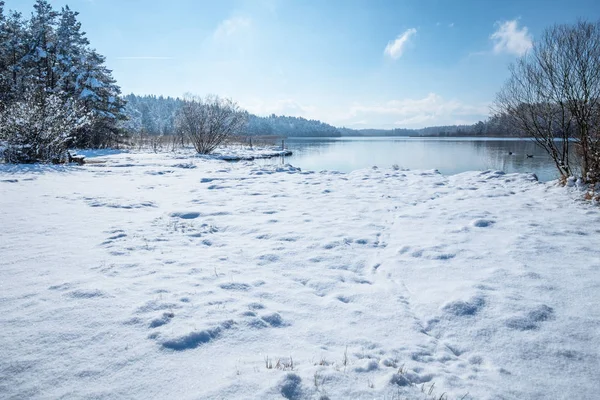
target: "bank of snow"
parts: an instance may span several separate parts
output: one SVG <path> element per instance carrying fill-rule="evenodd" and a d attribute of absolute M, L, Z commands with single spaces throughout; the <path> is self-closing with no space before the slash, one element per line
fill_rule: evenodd
<path fill-rule="evenodd" d="M 180 155 L 116 154 L 105 157 L 108 162 L 80 167 L 0 165 L 0 398 L 138 398 L 217 399 L 228 398 L 351 399 L 449 398 L 480 399 L 595 398 L 599 392 L 600 341 L 600 251 L 598 244 L 600 213 L 563 188 L 538 183 L 528 175 L 476 171 L 448 177 L 432 171 L 361 170 L 349 174 L 304 172 L 290 166 L 260 167 L 250 163 L 229 163 Z"/>
<path fill-rule="evenodd" d="M 214 159 L 219 159 L 227 161 L 251 161 L 257 159 L 261 159 L 281 157 L 292 155 L 292 151 L 278 147 L 265 147 L 251 148 L 243 146 L 227 146 L 218 148 L 213 154 L 206 157 Z"/>

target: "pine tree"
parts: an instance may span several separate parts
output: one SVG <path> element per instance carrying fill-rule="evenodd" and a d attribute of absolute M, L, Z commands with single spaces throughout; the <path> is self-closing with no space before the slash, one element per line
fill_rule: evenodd
<path fill-rule="evenodd" d="M 9 69 L 8 66 L 8 53 L 6 43 L 7 45 L 8 38 L 6 28 L 6 19 L 4 15 L 4 1 L 0 1 L 0 111 L 2 111 L 7 105 L 9 101 L 11 89 Z"/>
<path fill-rule="evenodd" d="M 4 14 L 4 2 L 0 0 L 0 111 L 18 99 L 23 92 L 23 74 L 25 58 L 28 52 L 26 30 L 20 13 L 13 12 L 6 18 Z"/>
<path fill-rule="evenodd" d="M 120 98 L 121 90 L 112 76 L 112 71 L 104 66 L 105 58 L 93 50 L 89 50 L 82 56 L 82 68 L 75 82 L 75 92 L 87 113 L 92 114 L 92 123 L 89 129 L 80 132 L 76 145 L 87 147 L 104 147 L 117 144 L 126 134 L 119 128 L 119 122 L 125 118 L 124 109 L 124 101 Z"/>
<path fill-rule="evenodd" d="M 77 19 L 77 13 L 65 6 L 60 13 L 53 10 L 48 0 L 36 0 L 30 21 L 24 21 L 20 13 L 11 12 L 7 19 L 4 14 L 4 1 L 0 0 L 0 137 L 8 146 L 4 156 L 10 162 L 28 162 L 57 160 L 68 146 L 102 147 L 118 144 L 125 132 L 121 126 L 125 118 L 124 109 L 125 103 L 120 94 L 120 89 L 106 65 L 104 57 L 92 49 Z"/>
<path fill-rule="evenodd" d="M 29 27 L 31 34 L 29 49 L 28 60 L 32 82 L 32 88 L 41 98 L 45 97 L 48 93 L 52 93 L 56 85 L 56 77 L 54 71 L 54 66 L 56 62 L 56 36 L 55 27 L 58 14 L 46 0 L 36 0 Z"/>
<path fill-rule="evenodd" d="M 83 68 L 82 63 L 82 59 L 90 42 L 85 36 L 85 32 L 81 32 L 81 23 L 77 21 L 77 17 L 78 13 L 71 10 L 67 5 L 62 10 L 60 16 L 60 22 L 56 34 L 57 39 L 55 51 L 56 55 L 56 62 L 53 69 L 54 74 L 57 78 L 57 88 L 67 96 L 75 96 L 75 87 L 78 76 Z"/>
<path fill-rule="evenodd" d="M 21 13 L 13 11 L 5 22 L 3 29 L 6 34 L 6 40 L 3 44 L 3 52 L 6 58 L 6 70 L 10 83 L 10 101 L 15 101 L 20 98 L 25 91 L 24 87 L 27 80 L 26 76 L 27 70 L 26 66 L 28 51 L 29 34 L 25 26 Z"/>

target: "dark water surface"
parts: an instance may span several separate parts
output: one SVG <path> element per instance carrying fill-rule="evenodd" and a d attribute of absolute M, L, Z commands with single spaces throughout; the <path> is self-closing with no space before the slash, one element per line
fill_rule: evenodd
<path fill-rule="evenodd" d="M 493 169 L 508 172 L 534 172 L 541 181 L 556 179 L 557 175 L 552 161 L 548 155 L 531 140 L 487 138 L 405 138 L 376 137 L 374 138 L 288 138 L 284 145 L 295 153 L 284 160 L 276 159 L 266 160 L 262 163 L 289 163 L 304 170 L 332 170 L 346 172 L 374 166 L 389 167 L 396 165 L 402 168 L 415 169 L 437 169 L 443 174 L 449 175 L 468 171 Z"/>

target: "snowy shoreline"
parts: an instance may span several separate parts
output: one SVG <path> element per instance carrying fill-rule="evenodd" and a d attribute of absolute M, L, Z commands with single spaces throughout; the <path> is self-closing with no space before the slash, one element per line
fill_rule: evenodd
<path fill-rule="evenodd" d="M 287 156 L 291 156 L 293 152 L 287 149 L 281 149 L 275 146 L 259 147 L 250 148 L 246 146 L 237 146 L 227 145 L 218 147 L 213 153 L 207 155 L 203 155 L 195 153 L 192 148 L 177 149 L 175 152 L 158 152 L 164 154 L 166 158 L 174 155 L 180 158 L 200 158 L 210 160 L 239 161 L 249 161 Z M 136 154 L 145 154 L 151 152 L 147 149 L 140 150 L 136 149 L 112 150 L 114 149 L 102 150 L 84 150 L 73 150 L 71 153 L 83 156 L 87 158 L 95 158 L 123 153 Z"/>
<path fill-rule="evenodd" d="M 243 149 L 233 149 L 231 148 L 219 149 L 213 154 L 209 155 L 209 158 L 218 159 L 226 161 L 252 161 L 258 159 L 263 159 L 290 156 L 294 153 L 290 150 L 282 150 L 269 147 L 267 148 Z"/>
<path fill-rule="evenodd" d="M 291 166 L 259 166 L 251 162 L 228 163 L 184 154 L 129 153 L 100 155 L 107 163 L 84 166 L 0 166 L 0 252 L 0 393 L 9 398 L 150 398 L 433 399 L 445 394 L 448 399 L 480 399 L 589 398 L 598 392 L 597 372 L 600 361 L 600 252 L 593 243 L 599 234 L 599 209 L 577 199 L 579 191 L 536 182 L 531 175 L 483 171 L 444 176 L 434 171 L 410 171 L 376 168 L 347 173 L 301 171 Z"/>

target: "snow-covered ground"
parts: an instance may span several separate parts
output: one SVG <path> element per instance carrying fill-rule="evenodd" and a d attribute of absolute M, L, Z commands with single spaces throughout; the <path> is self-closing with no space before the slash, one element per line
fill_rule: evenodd
<path fill-rule="evenodd" d="M 269 167 L 165 154 L 111 154 L 106 163 L 81 166 L 0 166 L 0 399 L 48 398 L 299 399 L 595 399 L 600 397 L 600 209 L 579 200 L 574 190 L 538 183 L 527 175 L 476 171 L 448 177 L 432 171 L 403 171 L 381 168 L 345 173 L 301 171 L 290 166 Z"/>
<path fill-rule="evenodd" d="M 229 161 L 244 160 L 249 161 L 257 159 L 273 158 L 275 157 L 288 156 L 292 155 L 292 152 L 275 146 L 271 147 L 259 147 L 251 148 L 244 146 L 235 147 L 227 146 L 219 147 L 214 153 L 205 157 Z"/>

